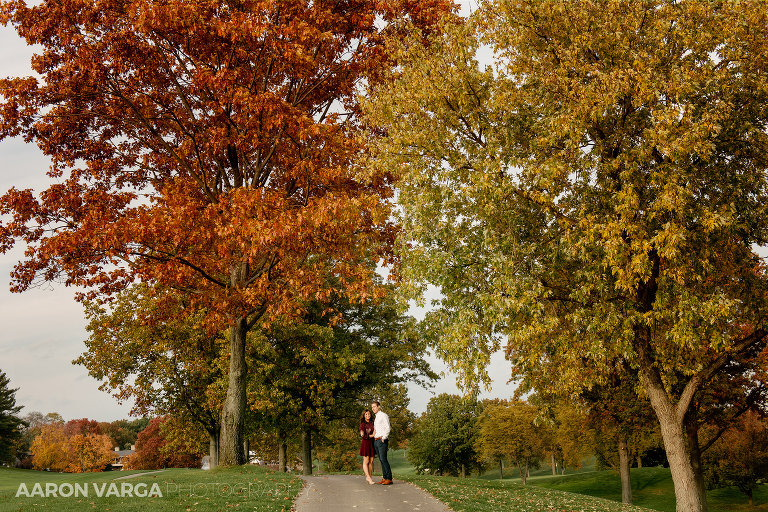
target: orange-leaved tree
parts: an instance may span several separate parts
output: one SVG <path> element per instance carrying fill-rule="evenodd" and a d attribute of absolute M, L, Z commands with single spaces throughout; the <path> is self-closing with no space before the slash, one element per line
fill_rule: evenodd
<path fill-rule="evenodd" d="M 20 0 L 0 2 L 0 18 L 40 51 L 31 61 L 38 76 L 0 80 L 0 139 L 19 135 L 36 144 L 53 161 L 49 173 L 53 184 L 40 194 L 11 188 L 0 200 L 0 213 L 11 218 L 0 226 L 0 250 L 6 251 L 21 239 L 28 248 L 26 258 L 14 269 L 12 290 L 23 291 L 41 280 L 57 280 L 89 290 L 85 295 L 111 294 L 138 279 L 184 290 L 198 308 L 207 310 L 206 325 L 211 332 L 229 328 L 230 360 L 227 396 L 222 412 L 221 464 L 243 463 L 242 442 L 246 373 L 244 349 L 247 331 L 277 315 L 296 311 L 298 300 L 338 293 L 358 300 L 370 293 L 370 267 L 356 262 L 385 257 L 392 232 L 383 200 L 392 193 L 386 174 L 356 180 L 350 163 L 359 152 L 356 93 L 362 83 L 376 81 L 388 61 L 382 37 L 405 19 L 425 29 L 453 6 L 449 0 L 399 1 L 327 0 L 162 0 L 46 0 L 31 8 Z M 337 290 L 323 289 L 331 276 Z"/>
<path fill-rule="evenodd" d="M 174 425 L 173 417 L 165 416 L 152 419 L 149 424 L 138 436 L 135 453 L 131 455 L 128 463 L 131 469 L 159 469 L 169 467 L 200 467 L 201 446 L 183 446 L 179 439 L 175 439 L 172 430 L 182 425 Z M 193 428 L 198 426 L 192 424 Z"/>
<path fill-rule="evenodd" d="M 112 449 L 114 442 L 109 436 L 101 434 L 87 433 L 85 434 L 75 434 L 70 437 L 68 441 L 69 457 L 69 463 L 65 471 L 79 473 L 101 471 L 114 460 L 114 453 Z"/>
<path fill-rule="evenodd" d="M 33 454 L 33 468 L 40 470 L 49 469 L 53 471 L 64 472 L 85 472 L 102 471 L 113 459 L 114 453 L 112 449 L 114 442 L 110 437 L 88 428 L 88 423 L 95 424 L 86 419 L 70 421 L 66 424 L 59 422 L 50 423 L 42 426 L 39 433 L 32 442 L 30 448 Z"/>

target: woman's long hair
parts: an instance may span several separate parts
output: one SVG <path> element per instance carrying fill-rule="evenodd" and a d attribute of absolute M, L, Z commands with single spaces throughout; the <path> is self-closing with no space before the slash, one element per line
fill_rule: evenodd
<path fill-rule="evenodd" d="M 365 414 L 367 411 L 370 415 L 370 419 L 369 422 L 373 423 L 373 413 L 367 408 L 363 410 L 363 411 L 360 418 L 360 424 L 366 422 L 365 418 Z"/>

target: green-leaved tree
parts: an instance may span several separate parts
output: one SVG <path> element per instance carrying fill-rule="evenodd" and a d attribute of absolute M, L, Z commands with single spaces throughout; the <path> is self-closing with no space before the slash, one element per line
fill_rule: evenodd
<path fill-rule="evenodd" d="M 428 472 L 441 475 L 446 474 L 466 476 L 467 472 L 478 464 L 477 452 L 475 446 L 478 434 L 478 418 L 483 406 L 474 398 L 443 393 L 430 399 L 425 412 L 417 419 L 412 437 L 409 444 L 408 459 L 416 468 L 418 472 Z"/>

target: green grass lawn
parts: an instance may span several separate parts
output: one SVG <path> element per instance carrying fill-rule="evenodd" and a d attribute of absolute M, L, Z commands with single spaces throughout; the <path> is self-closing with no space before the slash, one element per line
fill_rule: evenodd
<path fill-rule="evenodd" d="M 407 459 L 407 450 L 390 450 L 388 453 L 388 460 L 393 473 L 393 477 L 397 478 L 410 475 L 417 475 L 416 471 L 412 464 Z M 377 457 L 374 462 L 374 470 L 380 474 L 380 467 L 378 459 Z"/>
<path fill-rule="evenodd" d="M 633 468 L 631 472 L 633 499 L 634 504 L 651 509 L 666 512 L 675 512 L 674 490 L 670 471 L 665 468 Z M 530 480 L 533 485 L 620 501 L 621 497 L 621 486 L 618 474 L 612 471 L 589 471 L 561 477 L 537 477 Z M 755 493 L 755 507 L 749 507 L 747 498 L 735 488 L 716 489 L 708 492 L 709 512 L 733 512 L 741 510 L 768 511 L 768 486 L 761 486 Z"/>
<path fill-rule="evenodd" d="M 548 500 L 555 499 L 557 494 L 538 495 L 544 489 L 609 500 L 615 503 L 576 504 L 583 508 L 568 508 L 573 497 L 569 495 L 562 496 L 562 510 L 620 510 L 621 485 L 618 473 L 613 471 L 595 471 L 592 461 L 587 461 L 581 470 L 568 470 L 564 476 L 553 476 L 547 464 L 531 472 L 527 486 L 522 487 L 515 467 L 505 467 L 503 481 L 499 480 L 498 468 L 490 468 L 486 473 L 462 480 L 453 478 L 419 476 L 407 460 L 407 452 L 403 450 L 392 450 L 389 457 L 395 479 L 401 478 L 412 481 L 433 493 L 458 511 L 495 511 L 497 502 L 508 499 L 518 507 L 504 510 L 518 511 L 537 510 L 526 508 L 526 495 L 535 496 L 539 499 Z M 663 512 L 675 512 L 674 488 L 669 468 L 632 468 L 633 505 Z M 750 508 L 747 498 L 735 488 L 716 489 L 708 492 L 709 512 L 768 511 L 768 485 L 762 485 L 755 493 L 755 507 Z"/>
<path fill-rule="evenodd" d="M 490 472 L 480 477 L 462 479 L 458 478 L 418 475 L 412 465 L 407 461 L 407 450 L 391 450 L 388 457 L 394 478 L 410 481 L 429 492 L 458 512 L 495 512 L 501 510 L 508 512 L 556 512 L 560 511 L 575 512 L 631 512 L 644 510 L 637 507 L 628 507 L 618 503 L 589 496 L 556 490 L 550 490 L 532 486 L 524 486 L 510 479 L 498 481 L 498 472 Z M 534 478 L 546 478 L 547 470 L 536 471 Z M 380 471 L 377 459 L 374 470 Z M 512 473 L 508 467 L 506 474 L 511 476 Z"/>
<path fill-rule="evenodd" d="M 595 470 L 595 461 L 594 457 L 586 457 L 582 462 L 582 467 L 578 469 L 570 468 L 566 468 L 564 475 L 578 474 Z M 539 468 L 530 469 L 529 474 L 529 478 L 534 478 L 543 477 L 547 478 L 553 476 L 551 466 L 542 463 Z M 499 471 L 498 466 L 490 466 L 479 478 L 490 480 L 495 480 L 499 478 Z M 505 478 L 517 478 L 519 481 L 517 466 L 505 466 L 503 473 Z"/>
<path fill-rule="evenodd" d="M 566 492 L 530 485 L 525 486 L 510 480 L 487 480 L 476 478 L 459 478 L 411 475 L 405 478 L 426 490 L 458 512 L 495 512 L 501 510 L 508 512 L 645 512 L 648 510 L 639 507 L 626 505 L 612 501 L 585 495 Z"/>
<path fill-rule="evenodd" d="M 621 482 L 618 473 L 611 471 L 587 471 L 565 476 L 539 476 L 528 481 L 533 485 L 551 489 L 588 495 L 621 502 Z M 664 468 L 643 468 L 631 470 L 633 493 L 633 504 L 655 510 L 675 512 L 675 505 L 674 492 L 670 471 Z"/>
<path fill-rule="evenodd" d="M 0 469 L 0 512 L 15 511 L 45 510 L 66 512 L 99 510 L 143 512 L 154 511 L 215 511 L 228 510 L 270 512 L 290 511 L 295 497 L 302 488 L 301 480 L 290 475 L 272 471 L 256 466 L 245 466 L 233 468 L 220 468 L 210 471 L 194 469 L 172 469 L 153 473 L 133 471 L 76 474 L 43 472 L 4 468 Z M 86 486 L 89 496 L 52 497 L 34 496 L 35 483 L 40 483 L 43 494 L 47 483 L 58 492 L 73 493 L 77 484 Z M 16 496 L 22 482 L 33 497 Z M 149 494 L 153 489 L 163 496 L 140 497 L 135 494 Z M 114 480 L 130 474 L 144 474 L 128 479 Z M 129 489 L 135 491 L 133 496 L 126 495 Z M 102 497 L 97 496 L 97 490 L 102 490 Z"/>

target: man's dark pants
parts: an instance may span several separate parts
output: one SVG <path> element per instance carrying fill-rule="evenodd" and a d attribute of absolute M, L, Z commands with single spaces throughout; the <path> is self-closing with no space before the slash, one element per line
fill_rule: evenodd
<path fill-rule="evenodd" d="M 374 440 L 374 448 L 376 453 L 379 458 L 380 463 L 382 468 L 382 478 L 388 480 L 392 480 L 392 475 L 390 465 L 387 459 L 388 443 L 388 439 L 383 441 L 378 439 Z"/>

